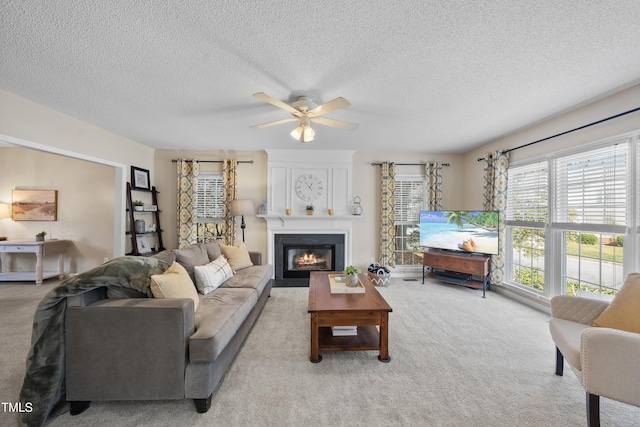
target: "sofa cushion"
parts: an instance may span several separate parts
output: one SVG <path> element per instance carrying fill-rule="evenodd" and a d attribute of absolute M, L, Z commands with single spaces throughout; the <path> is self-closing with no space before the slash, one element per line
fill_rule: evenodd
<path fill-rule="evenodd" d="M 203 246 L 204 246 L 210 261 L 214 261 L 215 260 L 222 255 L 222 251 L 221 250 L 220 245 L 223 244 L 223 240 L 219 239 L 216 240 L 211 242 L 204 243 Z"/>
<path fill-rule="evenodd" d="M 216 291 L 202 297 L 200 307 L 195 315 L 196 331 L 189 339 L 189 361 L 194 362 L 210 362 L 216 359 L 228 344 L 249 314 L 257 302 L 257 297 L 254 289 L 236 288 L 218 288 Z"/>
<path fill-rule="evenodd" d="M 196 286 L 199 292 L 206 295 L 214 290 L 228 279 L 233 276 L 232 270 L 224 256 L 220 255 L 217 259 L 203 266 L 194 266 L 194 272 L 196 280 Z"/>
<path fill-rule="evenodd" d="M 175 261 L 163 274 L 152 275 L 150 287 L 155 298 L 191 298 L 194 302 L 194 310 L 198 309 L 199 301 L 199 297 L 195 287 L 192 281 L 184 267 Z"/>
<path fill-rule="evenodd" d="M 199 265 L 204 265 L 210 262 L 206 249 L 203 244 L 194 244 L 184 248 L 174 250 L 176 257 L 176 261 L 183 266 L 193 281 L 195 282 L 194 270 L 194 266 Z"/>
<path fill-rule="evenodd" d="M 632 332 L 636 333 L 640 333 L 640 273 L 630 273 L 626 278 L 623 285 L 608 307 L 594 320 L 593 326 L 610 328 Z"/>
<path fill-rule="evenodd" d="M 154 258 L 159 259 L 165 262 L 170 265 L 174 262 L 176 261 L 176 256 L 173 251 L 169 250 L 164 250 L 160 252 L 151 256 L 151 258 Z"/>
<path fill-rule="evenodd" d="M 233 277 L 229 279 L 221 285 L 221 287 L 228 288 L 248 288 L 255 289 L 259 297 L 271 279 L 273 269 L 271 265 L 255 265 L 253 266 L 236 271 Z"/>
<path fill-rule="evenodd" d="M 253 265 L 247 249 L 244 243 L 240 243 L 234 246 L 226 245 L 220 245 L 223 254 L 228 261 L 234 271 L 249 267 Z"/>

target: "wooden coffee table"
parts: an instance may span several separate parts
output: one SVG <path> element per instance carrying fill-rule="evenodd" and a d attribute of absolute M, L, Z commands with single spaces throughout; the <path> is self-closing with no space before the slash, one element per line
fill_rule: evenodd
<path fill-rule="evenodd" d="M 353 351 L 358 350 L 379 350 L 378 359 L 383 362 L 391 361 L 388 348 L 388 316 L 392 309 L 365 275 L 361 273 L 359 277 L 365 288 L 365 293 L 331 294 L 328 275 L 341 272 L 310 272 L 308 310 L 311 319 L 311 339 L 310 362 L 317 363 L 322 360 L 321 352 Z M 357 326 L 357 336 L 333 336 L 330 326 L 353 326 Z"/>

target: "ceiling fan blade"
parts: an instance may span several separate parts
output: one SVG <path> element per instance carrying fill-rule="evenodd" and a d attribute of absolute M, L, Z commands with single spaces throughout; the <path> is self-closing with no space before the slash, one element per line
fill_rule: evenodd
<path fill-rule="evenodd" d="M 253 96 L 263 101 L 271 104 L 277 107 L 285 110 L 297 117 L 300 117 L 301 113 L 297 110 L 289 105 L 281 101 L 270 96 L 263 92 L 254 93 Z"/>
<path fill-rule="evenodd" d="M 344 108 L 348 107 L 351 105 L 349 101 L 342 97 L 339 97 L 318 106 L 307 112 L 307 117 L 315 117 L 326 114 L 333 111 Z"/>
<path fill-rule="evenodd" d="M 283 119 L 262 124 L 250 126 L 254 129 L 259 129 L 263 128 L 277 125 L 291 122 L 295 121 L 299 121 L 299 119 L 294 117 L 290 117 L 292 118 Z"/>
<path fill-rule="evenodd" d="M 356 130 L 359 126 L 358 124 L 337 120 L 327 118 L 319 117 L 310 117 L 309 120 L 316 123 L 337 128 L 351 130 Z"/>

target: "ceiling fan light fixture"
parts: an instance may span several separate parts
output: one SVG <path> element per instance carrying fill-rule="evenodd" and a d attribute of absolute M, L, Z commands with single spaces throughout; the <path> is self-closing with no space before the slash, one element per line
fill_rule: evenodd
<path fill-rule="evenodd" d="M 304 130 L 302 125 L 300 125 L 294 129 L 290 134 L 292 138 L 298 141 L 301 139 L 302 135 Z"/>
<path fill-rule="evenodd" d="M 315 136 L 315 132 L 308 123 L 307 125 L 303 126 L 304 132 L 303 130 L 304 138 L 305 142 L 313 140 Z"/>

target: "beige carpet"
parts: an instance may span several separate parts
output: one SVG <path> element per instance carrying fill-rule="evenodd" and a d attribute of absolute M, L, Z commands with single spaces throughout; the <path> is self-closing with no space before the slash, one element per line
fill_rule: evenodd
<path fill-rule="evenodd" d="M 173 426 L 177 425 L 262 426 L 395 426 L 586 426 L 584 393 L 575 376 L 567 366 L 564 378 L 554 375 L 554 347 L 548 331 L 548 315 L 529 308 L 491 291 L 483 300 L 480 292 L 432 281 L 426 285 L 394 279 L 389 287 L 379 289 L 393 308 L 390 318 L 390 353 L 393 360 L 387 364 L 378 361 L 376 352 L 325 353 L 320 364 L 309 363 L 309 321 L 307 311 L 307 288 L 275 288 L 262 314 L 214 396 L 211 408 L 207 414 L 197 414 L 191 400 L 143 402 L 94 402 L 86 413 L 74 417 L 66 414 L 53 420 L 50 426 Z M 15 402 L 21 385 L 30 327 L 26 324 L 43 292 L 32 285 L 0 285 L 2 365 L 0 398 L 5 402 Z M 602 426 L 640 426 L 640 409 L 601 398 Z M 16 414 L 0 413 L 0 425 L 15 424 Z"/>

